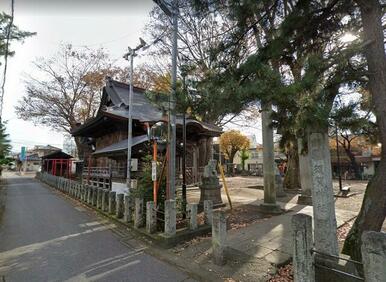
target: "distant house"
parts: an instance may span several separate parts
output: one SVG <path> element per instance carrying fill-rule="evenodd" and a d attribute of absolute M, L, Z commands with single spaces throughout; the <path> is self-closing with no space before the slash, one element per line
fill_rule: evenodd
<path fill-rule="evenodd" d="M 61 151 L 61 149 L 57 147 L 49 145 L 37 145 L 32 149 L 28 151 L 31 152 L 29 153 L 38 155 L 40 158 L 44 156 L 52 153 L 57 151 Z"/>
<path fill-rule="evenodd" d="M 49 173 L 53 175 L 65 177 L 70 178 L 73 170 L 72 165 L 71 159 L 73 158 L 72 156 L 67 154 L 61 150 L 60 150 L 53 152 L 42 157 L 41 160 L 41 171 Z"/>
<path fill-rule="evenodd" d="M 257 145 L 248 149 L 249 157 L 245 162 L 245 170 L 250 172 L 256 175 L 261 176 L 263 175 L 263 145 L 259 144 L 255 144 Z M 286 155 L 281 152 L 277 151 L 276 149 L 274 154 L 276 163 L 280 163 L 286 160 Z M 237 167 L 238 170 L 242 170 L 242 164 L 240 156 L 241 152 L 237 152 L 234 158 L 234 163 Z"/>
<path fill-rule="evenodd" d="M 72 131 L 72 136 L 82 138 L 86 153 L 83 157 L 85 166 L 94 167 L 111 167 L 114 181 L 125 182 L 127 166 L 128 135 L 129 91 L 129 85 L 108 78 L 102 93 L 102 97 L 97 115 Z M 148 134 L 150 128 L 157 123 L 167 123 L 167 113 L 158 105 L 151 102 L 147 97 L 144 89 L 133 87 L 133 106 L 132 110 L 133 124 L 132 153 L 133 163 L 139 163 L 133 170 L 141 170 L 141 159 L 146 155 L 152 155 L 151 145 Z M 192 118 L 186 118 L 187 146 L 186 166 L 187 172 L 187 183 L 199 182 L 200 174 L 210 157 L 210 141 L 221 134 L 221 128 Z M 182 171 L 182 127 L 183 121 L 180 114 L 176 120 L 177 143 L 176 154 L 176 175 L 180 180 Z M 161 157 L 165 156 L 165 145 L 160 144 L 158 153 Z"/>
<path fill-rule="evenodd" d="M 360 136 L 354 137 L 348 137 L 353 140 L 350 143 L 350 151 L 354 158 L 355 162 L 359 167 L 361 179 L 367 179 L 372 177 L 375 173 L 375 171 L 379 164 L 381 155 L 381 146 L 377 144 L 371 144 L 365 136 Z M 335 137 L 331 137 L 329 143 L 330 145 L 331 161 L 333 176 L 336 177 L 338 176 L 338 165 L 339 163 L 340 171 L 342 176 L 348 179 L 353 179 L 355 178 L 353 166 L 352 161 L 347 153 L 346 149 L 340 143 L 339 147 L 339 151 L 340 159 L 338 163 L 338 160 L 336 146 L 336 142 Z"/>
<path fill-rule="evenodd" d="M 36 172 L 41 170 L 41 163 L 42 157 L 43 157 L 52 153 L 56 152 L 61 151 L 61 149 L 50 145 L 37 145 L 32 148 L 33 149 L 28 149 L 27 152 L 26 156 L 26 160 L 22 162 L 20 160 L 20 153 L 18 153 L 15 157 L 15 159 L 18 165 L 18 170 L 26 169 L 26 171 L 34 171 Z"/>

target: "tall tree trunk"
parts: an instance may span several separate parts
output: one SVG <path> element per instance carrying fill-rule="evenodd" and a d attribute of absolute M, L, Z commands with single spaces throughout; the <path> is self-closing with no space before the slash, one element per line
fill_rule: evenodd
<path fill-rule="evenodd" d="M 344 149 L 346 154 L 349 158 L 350 159 L 351 167 L 354 171 L 355 177 L 357 179 L 361 179 L 361 174 L 360 167 L 356 161 L 355 156 L 351 150 L 351 149 L 345 146 L 344 145 Z"/>
<path fill-rule="evenodd" d="M 74 140 L 75 138 L 75 143 L 77 147 L 78 157 L 80 160 L 84 160 L 85 158 L 85 150 L 86 152 L 85 147 L 86 145 L 81 142 L 81 138 L 83 137 L 75 137 Z"/>
<path fill-rule="evenodd" d="M 346 239 L 343 250 L 344 253 L 349 255 L 354 259 L 361 260 L 361 237 L 363 232 L 367 230 L 380 231 L 386 215 L 386 178 L 384 174 L 386 170 L 386 58 L 384 44 L 384 38 L 381 17 L 382 19 L 382 12 L 380 4 L 378 0 L 354 0 L 360 7 L 363 29 L 363 35 L 366 46 L 364 50 L 368 65 L 369 75 L 369 86 L 372 97 L 372 102 L 374 106 L 380 135 L 380 140 L 382 145 L 381 160 L 374 177 L 368 184 L 364 197 L 361 209 L 357 218 Z"/>
<path fill-rule="evenodd" d="M 296 138 L 295 141 L 291 141 L 287 147 L 287 168 L 286 173 L 284 179 L 284 186 L 288 189 L 298 189 L 301 187 L 300 182 L 299 161 L 298 148 Z"/>

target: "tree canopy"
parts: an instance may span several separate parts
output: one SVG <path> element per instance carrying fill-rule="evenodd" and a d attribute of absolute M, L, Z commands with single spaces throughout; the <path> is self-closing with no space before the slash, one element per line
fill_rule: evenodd
<path fill-rule="evenodd" d="M 231 162 L 229 163 L 233 163 L 233 161 L 234 157 L 238 151 L 242 151 L 244 149 L 249 149 L 250 143 L 249 139 L 239 131 L 235 130 L 231 130 L 223 133 L 220 137 L 220 147 L 221 151 L 225 154 L 226 158 Z"/>

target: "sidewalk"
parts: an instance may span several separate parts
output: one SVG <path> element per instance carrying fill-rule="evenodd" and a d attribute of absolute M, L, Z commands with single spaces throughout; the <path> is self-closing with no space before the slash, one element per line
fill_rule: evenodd
<path fill-rule="evenodd" d="M 211 258 L 211 237 L 199 238 L 183 244 L 179 245 L 168 251 L 170 255 L 175 255 L 174 263 L 188 269 L 193 272 L 208 275 L 212 275 L 211 281 L 267 281 L 272 273 L 275 273 L 277 267 L 279 267 L 289 262 L 292 255 L 292 238 L 291 217 L 297 213 L 304 213 L 312 216 L 313 213 L 312 206 L 307 206 L 290 203 L 277 202 L 286 212 L 278 216 L 264 217 L 263 215 L 251 224 L 245 227 L 237 229 L 229 229 L 227 235 L 227 247 L 226 251 L 227 263 L 225 266 L 217 266 L 212 263 Z M 232 198 L 234 206 L 239 207 L 245 205 L 259 206 L 263 200 L 252 200 L 247 196 L 234 196 L 233 194 Z M 336 209 L 337 223 L 338 227 L 351 220 L 356 216 L 356 212 L 338 209 Z M 190 191 L 188 201 L 196 201 L 200 191 Z"/>

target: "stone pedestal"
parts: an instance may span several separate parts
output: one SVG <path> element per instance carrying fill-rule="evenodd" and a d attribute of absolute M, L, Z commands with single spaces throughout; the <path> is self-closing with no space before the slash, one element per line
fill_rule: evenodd
<path fill-rule="evenodd" d="M 221 194 L 221 190 L 222 186 L 219 182 L 219 178 L 217 176 L 216 163 L 218 162 L 215 160 L 210 160 L 207 166 L 205 166 L 201 185 L 199 186 L 200 190 L 200 198 L 199 205 L 202 207 L 205 200 L 211 200 L 213 204 L 216 208 L 224 205 L 222 201 Z"/>
<path fill-rule="evenodd" d="M 308 152 L 305 152 L 304 144 L 303 139 L 299 138 L 297 142 L 298 142 L 299 167 L 300 173 L 301 190 L 301 194 L 298 198 L 297 204 L 307 205 L 312 205 L 312 199 L 311 190 L 312 186 L 311 171 L 311 165 L 309 156 Z"/>

